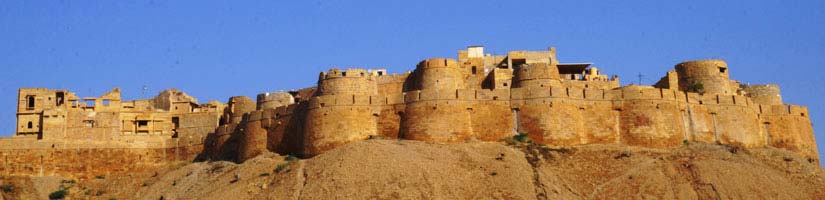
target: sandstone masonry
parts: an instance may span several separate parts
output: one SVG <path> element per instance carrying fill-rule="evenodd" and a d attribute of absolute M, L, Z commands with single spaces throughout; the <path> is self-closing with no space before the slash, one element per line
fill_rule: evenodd
<path fill-rule="evenodd" d="M 89 151 L 112 149 L 134 151 L 154 158 L 135 162 L 190 159 L 199 153 L 201 159 L 244 161 L 266 151 L 310 157 L 351 142 L 377 137 L 419 140 L 440 143 L 452 143 L 472 140 L 497 141 L 525 132 L 533 141 L 555 147 L 564 147 L 587 144 L 620 144 L 660 148 L 676 147 L 687 141 L 724 144 L 746 148 L 775 147 L 789 150 L 818 161 L 817 149 L 807 108 L 783 103 L 777 85 L 745 85 L 730 79 L 728 66 L 723 60 L 702 60 L 679 63 L 653 86 L 631 85 L 620 87 L 618 77 L 605 75 L 590 63 L 559 63 L 554 47 L 544 51 L 512 51 L 504 55 L 488 55 L 480 45 L 458 51 L 458 59 L 436 58 L 421 61 L 414 71 L 389 75 L 385 69 L 333 69 L 319 74 L 317 86 L 288 92 L 261 93 L 256 100 L 241 96 L 230 98 L 226 104 L 215 102 L 201 104 L 177 90 L 165 91 L 153 99 L 121 102 L 118 89 L 99 97 L 80 99 L 66 90 L 20 89 L 18 110 L 18 130 L 13 138 L 0 140 L 0 150 L 6 160 L 2 171 L 7 174 L 33 174 L 67 169 L 49 160 L 59 160 L 54 152 L 74 154 L 77 149 L 68 144 L 88 147 Z M 39 149 L 39 153 L 28 153 L 26 149 Z M 169 160 L 169 153 L 178 156 Z"/>

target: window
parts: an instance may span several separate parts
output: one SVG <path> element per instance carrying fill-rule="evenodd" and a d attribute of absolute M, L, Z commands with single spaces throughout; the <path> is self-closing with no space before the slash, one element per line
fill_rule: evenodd
<path fill-rule="evenodd" d="M 384 71 L 378 71 L 378 75 L 380 76 L 384 75 L 383 72 Z"/>
<path fill-rule="evenodd" d="M 65 96 L 63 92 L 57 92 L 56 95 L 56 106 L 60 106 L 64 104 L 64 96 Z"/>
<path fill-rule="evenodd" d="M 720 67 L 719 69 L 720 73 L 725 73 L 726 72 L 726 68 Z"/>
<path fill-rule="evenodd" d="M 139 127 L 144 127 L 148 126 L 148 120 L 141 120 L 137 121 L 138 128 Z"/>
<path fill-rule="evenodd" d="M 87 107 L 95 107 L 95 100 L 85 100 L 85 103 Z"/>
<path fill-rule="evenodd" d="M 179 127 L 179 117 L 172 117 L 172 120 L 171 120 L 174 126 L 174 129 L 178 129 Z"/>
<path fill-rule="evenodd" d="M 110 100 L 103 100 L 102 103 L 103 106 L 109 106 L 110 102 Z"/>
<path fill-rule="evenodd" d="M 29 109 L 33 109 L 35 106 L 35 96 L 30 95 L 26 97 L 27 99 L 27 108 Z"/>
<path fill-rule="evenodd" d="M 33 128 L 33 124 L 30 120 L 27 125 L 28 130 L 29 129 L 32 129 Z"/>
<path fill-rule="evenodd" d="M 476 66 L 472 66 L 471 71 L 471 72 L 473 75 L 477 74 L 477 67 Z"/>
<path fill-rule="evenodd" d="M 93 120 L 84 120 L 83 122 L 85 126 L 86 127 L 91 128 L 95 127 L 95 121 Z"/>

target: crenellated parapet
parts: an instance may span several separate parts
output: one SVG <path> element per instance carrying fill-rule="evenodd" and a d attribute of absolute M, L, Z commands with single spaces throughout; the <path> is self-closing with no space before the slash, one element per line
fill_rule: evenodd
<path fill-rule="evenodd" d="M 335 68 L 327 72 L 323 72 L 319 75 L 318 88 L 318 96 L 325 95 L 338 95 L 342 94 L 361 95 L 373 95 L 377 93 L 376 74 L 371 73 L 369 70 L 354 68 L 343 70 Z"/>

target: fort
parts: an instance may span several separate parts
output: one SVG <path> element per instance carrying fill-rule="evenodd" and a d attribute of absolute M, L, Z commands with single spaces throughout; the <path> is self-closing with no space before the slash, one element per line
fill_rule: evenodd
<path fill-rule="evenodd" d="M 0 152 L 4 160 L 0 170 L 5 175 L 31 175 L 70 174 L 81 176 L 148 167 L 169 161 L 204 160 L 227 160 L 242 162 L 266 151 L 310 157 L 352 142 L 378 137 L 445 143 L 472 141 L 499 141 L 525 132 L 532 141 L 554 147 L 565 147 L 589 144 L 619 144 L 656 148 L 678 147 L 686 142 L 716 143 L 746 148 L 774 147 L 794 152 L 820 162 L 807 107 L 783 104 L 778 85 L 747 85 L 730 79 L 728 66 L 723 60 L 702 60 L 679 63 L 653 86 L 635 85 L 620 86 L 618 77 L 606 75 L 590 63 L 559 63 L 554 48 L 538 51 L 512 51 L 504 55 L 487 54 L 480 45 L 458 51 L 458 59 L 434 58 L 421 61 L 412 72 L 389 75 L 385 69 L 332 69 L 319 73 L 317 86 L 291 91 L 258 94 L 255 100 L 244 96 L 231 97 L 226 104 L 214 101 L 204 104 L 178 90 L 165 90 L 152 99 L 121 101 L 119 88 L 96 98 L 79 98 L 69 91 L 35 88 L 18 90 L 17 132 L 13 137 L 0 139 Z"/>

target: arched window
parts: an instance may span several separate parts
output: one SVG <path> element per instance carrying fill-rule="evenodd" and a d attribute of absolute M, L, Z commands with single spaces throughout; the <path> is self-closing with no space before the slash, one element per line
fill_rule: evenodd
<path fill-rule="evenodd" d="M 33 96 L 27 96 L 27 107 L 30 108 L 34 108 L 35 106 L 35 97 Z"/>
<path fill-rule="evenodd" d="M 33 127 L 33 124 L 30 120 L 27 124 L 27 128 L 30 129 L 34 128 Z"/>

